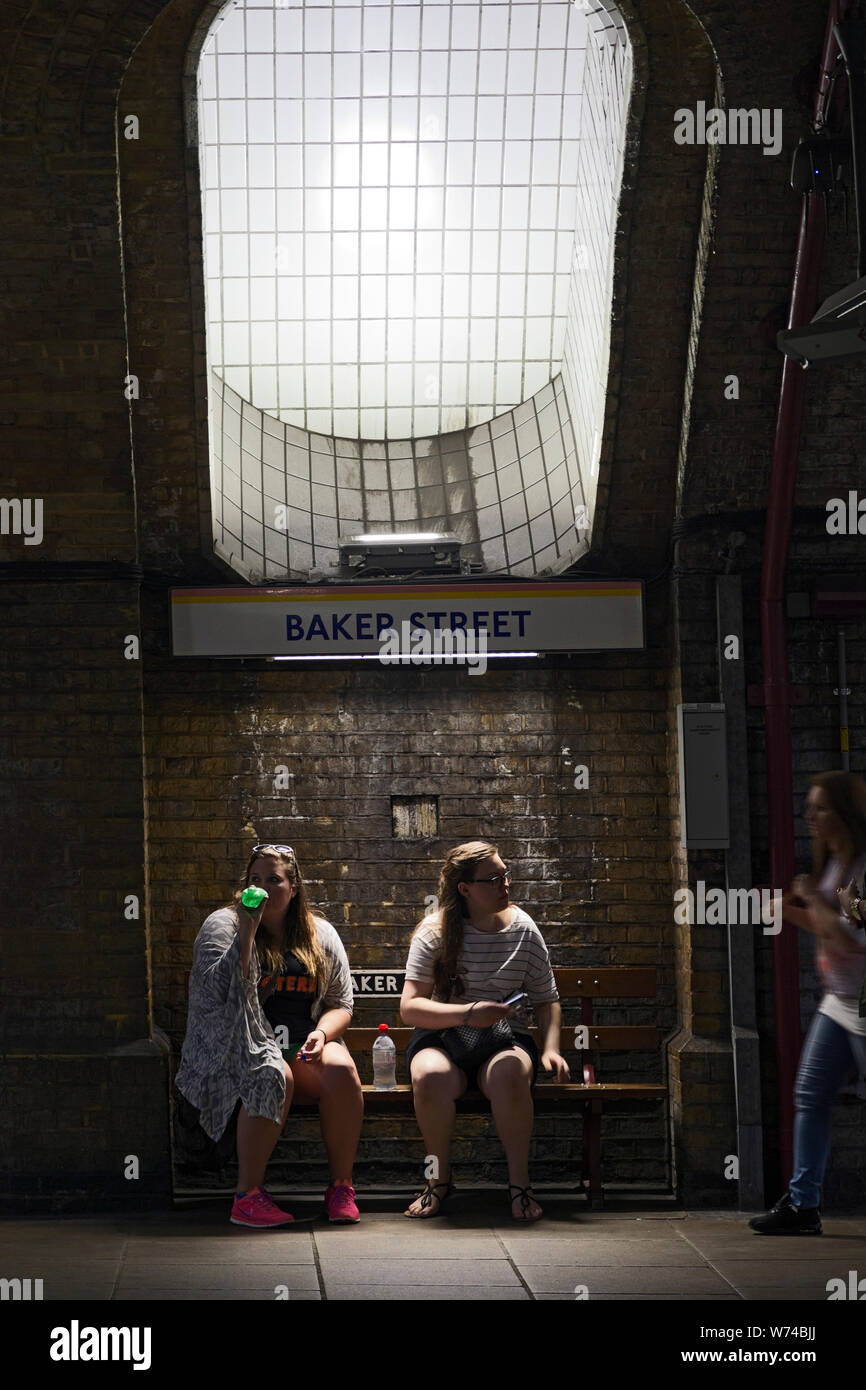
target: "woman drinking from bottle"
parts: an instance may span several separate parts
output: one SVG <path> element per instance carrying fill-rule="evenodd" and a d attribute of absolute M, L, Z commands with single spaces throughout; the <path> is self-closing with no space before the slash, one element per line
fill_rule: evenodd
<path fill-rule="evenodd" d="M 233 1223 L 258 1228 L 285 1225 L 294 1218 L 277 1207 L 263 1186 L 265 1168 L 285 1123 L 292 1100 L 317 1103 L 331 1177 L 324 1199 L 331 1222 L 358 1222 L 351 1175 L 363 1117 L 363 1099 L 356 1067 L 342 1039 L 353 1013 L 353 997 L 349 965 L 340 937 L 332 925 L 311 911 L 293 849 L 286 845 L 255 845 L 234 900 L 206 918 L 196 938 L 190 982 L 188 1026 L 176 1083 L 182 1094 L 199 1109 L 202 1128 L 215 1141 L 222 1136 L 240 1098 L 237 1128 L 238 1186 L 230 1219 Z M 264 889 L 268 895 L 255 910 L 243 907 L 241 893 L 250 887 Z"/>
<path fill-rule="evenodd" d="M 416 1113 L 429 1157 L 435 1157 L 439 1168 L 404 1215 L 424 1219 L 437 1215 L 452 1191 L 450 1150 L 456 1115 L 455 1102 L 473 1083 L 488 1098 L 508 1163 L 510 1212 L 515 1220 L 534 1222 L 543 1215 L 529 1184 L 528 1157 L 534 1114 L 531 1091 L 538 1072 L 539 1054 L 526 1022 L 507 1000 L 516 993 L 524 993 L 534 1006 L 543 1043 L 540 1064 L 560 1082 L 569 1080 L 569 1068 L 559 1052 L 561 1011 L 548 953 L 539 929 L 525 911 L 509 902 L 509 873 L 494 844 L 478 841 L 459 845 L 448 854 L 440 873 L 437 912 L 418 923 L 410 945 L 400 1009 L 403 1022 L 415 1028 L 407 1049 Z M 512 1036 L 501 1036 L 503 1020 L 508 1020 Z M 476 1062 L 479 1052 L 488 1054 Z"/>

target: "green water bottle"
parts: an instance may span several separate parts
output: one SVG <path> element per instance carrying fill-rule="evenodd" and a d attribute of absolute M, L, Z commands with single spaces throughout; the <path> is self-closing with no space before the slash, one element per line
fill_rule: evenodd
<path fill-rule="evenodd" d="M 243 906 L 251 912 L 255 912 L 263 902 L 269 896 L 266 890 L 255 887 L 248 887 L 243 892 L 241 896 L 241 902 Z"/>

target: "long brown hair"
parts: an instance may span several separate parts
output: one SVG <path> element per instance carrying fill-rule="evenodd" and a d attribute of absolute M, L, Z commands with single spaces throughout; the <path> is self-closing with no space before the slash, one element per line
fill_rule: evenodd
<path fill-rule="evenodd" d="M 440 871 L 438 889 L 438 911 L 424 918 L 417 924 L 413 935 L 423 927 L 435 923 L 441 928 L 441 948 L 434 962 L 434 990 L 447 998 L 450 993 L 464 994 L 466 986 L 465 978 L 458 970 L 457 963 L 464 937 L 464 924 L 467 916 L 465 900 L 458 890 L 458 883 L 472 881 L 481 862 L 499 853 L 497 847 L 487 842 L 471 841 L 457 846 L 449 852 Z"/>
<path fill-rule="evenodd" d="M 817 787 L 822 790 L 834 813 L 841 823 L 843 832 L 843 844 L 839 856 L 846 873 L 866 849 L 866 782 L 858 775 L 842 770 L 832 770 L 814 775 L 810 780 L 810 787 Z M 816 839 L 813 845 L 813 876 L 819 880 L 831 853 L 829 846 L 824 839 Z"/>
<path fill-rule="evenodd" d="M 231 901 L 224 906 L 242 910 L 241 895 L 248 886 L 251 869 L 257 859 L 275 859 L 285 867 L 287 875 L 295 890 L 284 920 L 283 938 L 277 950 L 264 944 L 258 932 L 255 941 L 256 950 L 263 975 L 273 978 L 286 968 L 282 952 L 291 951 L 315 979 L 317 992 L 322 988 L 328 973 L 326 958 L 318 937 L 316 926 L 318 919 L 309 906 L 302 876 L 294 855 L 266 846 L 261 852 L 251 852 L 247 865 Z"/>

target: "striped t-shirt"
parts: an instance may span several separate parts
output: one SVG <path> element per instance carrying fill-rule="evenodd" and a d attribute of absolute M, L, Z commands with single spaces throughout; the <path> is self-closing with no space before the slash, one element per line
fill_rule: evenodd
<path fill-rule="evenodd" d="M 454 992 L 449 1000 L 434 990 L 430 996 L 434 1002 L 467 1003 L 484 1000 L 500 1003 L 518 991 L 525 991 L 533 1005 L 558 1001 L 559 997 L 546 946 L 538 927 L 525 911 L 514 905 L 510 925 L 496 932 L 481 932 L 465 919 L 463 945 L 458 955 L 458 970 L 466 979 L 466 993 Z M 406 979 L 425 985 L 433 983 L 433 965 L 441 946 L 441 928 L 436 921 L 420 927 L 412 939 L 406 965 Z M 529 1032 L 525 1022 L 517 1012 L 508 1019 L 515 1031 Z"/>

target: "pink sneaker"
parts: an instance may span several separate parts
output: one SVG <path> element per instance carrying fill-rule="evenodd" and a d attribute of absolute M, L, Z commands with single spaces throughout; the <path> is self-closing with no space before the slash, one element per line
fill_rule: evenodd
<path fill-rule="evenodd" d="M 337 1185 L 329 1184 L 324 1199 L 330 1223 L 357 1223 L 360 1219 L 360 1214 L 354 1200 L 355 1193 L 353 1187 L 348 1184 L 342 1183 Z"/>
<path fill-rule="evenodd" d="M 294 1221 L 294 1217 L 278 1208 L 268 1193 L 263 1188 L 247 1192 L 243 1197 L 235 1196 L 230 1219 L 232 1223 L 248 1227 L 267 1228 L 284 1225 Z"/>

